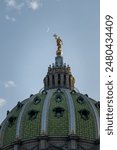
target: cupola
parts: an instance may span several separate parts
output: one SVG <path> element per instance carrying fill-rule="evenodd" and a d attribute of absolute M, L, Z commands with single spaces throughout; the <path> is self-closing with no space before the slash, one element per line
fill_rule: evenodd
<path fill-rule="evenodd" d="M 63 44 L 63 43 L 60 37 L 59 37 L 55 34 L 54 36 L 56 41 L 57 47 L 55 61 L 55 63 L 54 63 L 48 67 L 48 71 L 46 77 L 44 79 L 44 88 L 45 90 L 57 88 L 64 88 L 72 90 L 74 89 L 75 80 L 71 72 L 71 69 L 69 65 L 66 65 L 66 63 L 64 63 L 62 54 L 63 54 L 62 48 L 61 48 Z"/>

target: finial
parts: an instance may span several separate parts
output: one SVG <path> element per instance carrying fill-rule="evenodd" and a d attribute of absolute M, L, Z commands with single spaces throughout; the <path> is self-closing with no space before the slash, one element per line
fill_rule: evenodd
<path fill-rule="evenodd" d="M 61 45 L 62 47 L 63 43 L 60 37 L 55 34 L 52 36 L 54 36 L 57 44 L 57 51 L 56 52 L 57 56 L 61 56 L 62 54 Z"/>

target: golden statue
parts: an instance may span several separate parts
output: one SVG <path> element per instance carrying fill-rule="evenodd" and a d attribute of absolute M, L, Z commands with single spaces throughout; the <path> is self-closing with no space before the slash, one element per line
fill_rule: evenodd
<path fill-rule="evenodd" d="M 57 56 L 61 56 L 62 52 L 61 47 L 62 44 L 63 46 L 63 43 L 60 37 L 59 38 L 56 34 L 52 35 L 54 36 L 57 44 L 57 48 L 58 47 L 56 52 Z"/>

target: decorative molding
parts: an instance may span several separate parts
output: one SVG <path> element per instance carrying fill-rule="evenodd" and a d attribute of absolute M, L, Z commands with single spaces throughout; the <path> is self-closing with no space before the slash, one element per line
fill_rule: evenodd
<path fill-rule="evenodd" d="M 50 100 L 54 91 L 52 90 L 48 90 L 48 93 L 45 99 L 42 111 L 41 122 L 41 132 L 42 136 L 44 133 L 46 136 L 47 132 L 47 127 L 48 121 L 47 123 L 48 119 L 48 112 L 49 108 Z"/>
<path fill-rule="evenodd" d="M 95 120 L 96 130 L 97 128 L 96 132 L 97 130 L 96 134 L 96 138 L 97 140 L 100 136 L 100 118 L 96 108 L 95 109 L 95 105 L 90 101 L 92 100 L 88 100 L 90 99 L 85 95 L 86 100 L 85 100 L 91 109 L 92 111 L 92 115 L 94 116 Z"/>
<path fill-rule="evenodd" d="M 33 96 L 31 96 L 28 100 L 27 98 L 27 103 L 24 104 L 18 118 L 16 126 L 16 139 L 19 138 L 20 138 L 20 133 L 21 135 L 20 131 L 21 125 L 22 116 L 23 118 L 24 114 L 26 111 L 27 106 L 33 101 Z"/>
<path fill-rule="evenodd" d="M 66 89 L 64 89 L 67 101 L 68 108 L 69 114 L 68 112 L 69 116 L 69 134 L 76 134 L 76 125 L 75 114 L 75 110 L 73 100 L 70 93 L 70 90 Z"/>

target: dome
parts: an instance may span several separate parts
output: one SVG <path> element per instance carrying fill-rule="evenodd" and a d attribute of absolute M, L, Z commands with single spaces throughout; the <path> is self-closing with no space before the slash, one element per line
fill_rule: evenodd
<path fill-rule="evenodd" d="M 34 95 L 32 93 L 29 98 L 17 103 L 17 104 L 11 111 L 7 111 L 7 117 L 0 126 L 0 149 L 3 150 L 59 150 L 57 149 L 64 150 L 99 150 L 99 119 L 100 103 L 96 101 L 91 98 L 86 94 L 81 94 L 74 86 L 75 80 L 71 72 L 70 67 L 63 63 L 63 59 L 62 54 L 60 37 L 57 43 L 58 48 L 56 53 L 57 55 L 55 59 L 55 63 L 51 66 L 49 66 L 47 74 L 44 79 L 44 88 L 39 91 L 40 92 Z M 58 40 L 57 36 L 54 37 Z"/>

